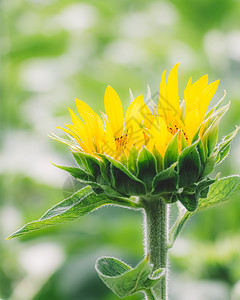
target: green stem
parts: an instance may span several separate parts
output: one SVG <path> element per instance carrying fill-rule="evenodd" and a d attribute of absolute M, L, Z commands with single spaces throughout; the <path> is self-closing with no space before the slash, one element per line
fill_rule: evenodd
<path fill-rule="evenodd" d="M 168 253 L 167 255 L 168 247 L 168 208 L 166 203 L 161 199 L 141 199 L 144 207 L 145 215 L 145 229 L 146 251 L 146 255 L 149 255 L 149 260 L 152 265 L 153 263 L 153 271 L 160 268 L 165 268 L 165 275 L 160 282 L 160 283 L 153 287 L 156 299 L 161 300 L 167 300 L 167 267 Z"/>
<path fill-rule="evenodd" d="M 168 248 L 171 248 L 173 245 L 176 239 L 180 233 L 182 229 L 186 222 L 192 214 L 188 211 L 187 211 L 184 213 L 179 215 L 176 221 L 169 232 L 169 241 Z"/>

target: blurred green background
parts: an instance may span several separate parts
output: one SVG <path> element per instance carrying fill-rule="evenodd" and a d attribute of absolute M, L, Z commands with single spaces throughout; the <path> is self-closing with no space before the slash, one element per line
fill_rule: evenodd
<path fill-rule="evenodd" d="M 95 260 L 102 255 L 115 256 L 134 266 L 143 256 L 142 217 L 140 213 L 112 207 L 101 209 L 72 223 L 30 234 L 23 238 L 5 241 L 5 237 L 27 222 L 38 218 L 50 207 L 67 196 L 79 186 L 63 172 L 51 165 L 50 161 L 61 164 L 73 164 L 68 148 L 46 137 L 51 129 L 57 133 L 56 126 L 70 122 L 67 106 L 75 110 L 74 96 L 85 101 L 98 111 L 103 109 L 103 97 L 105 88 L 109 84 L 115 88 L 126 106 L 129 102 L 129 87 L 135 96 L 147 93 L 147 83 L 157 93 L 162 72 L 180 61 L 180 97 L 183 98 L 183 89 L 191 75 L 194 81 L 207 72 L 211 81 L 221 78 L 220 86 L 212 104 L 223 95 L 223 90 L 227 90 L 226 103 L 231 98 L 231 109 L 222 121 L 221 135 L 233 130 L 235 124 L 240 124 L 240 4 L 239 0 L 126 1 L 92 0 L 87 1 L 59 0 L 0 0 L 0 7 L 0 299 L 7 300 L 110 300 L 118 299 L 103 284 L 95 273 L 94 266 Z M 197 215 L 190 220 L 171 252 L 170 299 L 179 300 L 240 300 L 240 201 L 233 201 Z M 240 173 L 239 138 L 233 144 L 230 156 L 216 171 L 225 175 Z M 140 293 L 127 299 L 144 299 Z"/>

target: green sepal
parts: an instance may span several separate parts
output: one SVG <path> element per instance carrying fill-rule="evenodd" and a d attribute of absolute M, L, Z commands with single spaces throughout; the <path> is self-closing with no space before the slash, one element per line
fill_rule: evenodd
<path fill-rule="evenodd" d="M 218 153 L 216 160 L 215 166 L 216 165 L 217 165 L 221 163 L 228 155 L 230 150 L 230 145 L 225 148 L 225 149 Z"/>
<path fill-rule="evenodd" d="M 120 156 L 120 161 L 126 168 L 127 166 L 128 160 L 126 155 L 124 154 L 126 153 L 122 153 Z"/>
<path fill-rule="evenodd" d="M 119 192 L 124 195 L 128 196 L 141 195 L 145 195 L 146 193 L 146 188 L 144 183 L 137 178 L 132 174 L 128 174 L 121 169 L 116 167 L 112 164 L 110 168 L 112 176 L 112 180 L 111 182 L 113 187 Z"/>
<path fill-rule="evenodd" d="M 199 155 L 200 161 L 200 174 L 202 174 L 204 169 L 206 159 L 205 154 L 204 147 L 201 139 L 199 138 L 198 142 L 197 143 L 197 148 L 196 146 Z"/>
<path fill-rule="evenodd" d="M 199 200 L 199 204 L 198 209 L 199 210 L 211 207 L 229 200 L 238 199 L 239 199 L 240 195 L 240 176 L 236 175 L 232 176 L 231 176 L 220 179 L 215 182 L 210 186 L 207 198 L 202 198 Z"/>
<path fill-rule="evenodd" d="M 78 155 L 78 152 L 76 152 L 72 151 L 72 153 L 74 157 L 75 160 L 80 168 L 84 170 L 88 170 L 86 171 L 89 172 L 85 158 L 82 156 Z"/>
<path fill-rule="evenodd" d="M 208 157 L 205 163 L 204 169 L 202 175 L 202 177 L 204 177 L 208 175 L 213 172 L 215 165 L 216 160 L 216 156 L 217 155 L 213 154 L 209 157 Z"/>
<path fill-rule="evenodd" d="M 52 163 L 54 166 L 59 168 L 63 170 L 68 172 L 69 174 L 75 178 L 81 180 L 79 181 L 88 182 L 94 182 L 95 180 L 95 179 L 92 175 L 81 169 L 76 167 L 64 166 L 57 165 Z"/>
<path fill-rule="evenodd" d="M 47 211 L 39 220 L 31 222 L 25 225 L 21 228 L 9 236 L 7 239 L 9 239 L 23 235 L 32 231 L 40 229 L 54 225 L 67 222 L 72 221 L 81 216 L 85 215 L 94 210 L 102 206 L 111 204 L 135 209 L 139 208 L 137 203 L 128 199 L 121 197 L 110 197 L 104 194 L 97 195 L 90 186 L 86 186 L 68 198 L 60 202 Z"/>
<path fill-rule="evenodd" d="M 217 180 L 214 179 L 206 179 L 202 181 L 197 184 L 196 189 L 196 194 L 197 194 L 199 198 L 207 198 L 210 186 L 212 184 Z"/>
<path fill-rule="evenodd" d="M 228 104 L 214 111 L 209 117 L 205 118 L 203 125 L 203 136 L 207 131 L 216 121 L 221 119 L 223 115 L 227 112 L 230 106 L 230 101 Z"/>
<path fill-rule="evenodd" d="M 156 148 L 154 147 L 152 151 L 153 154 L 156 160 L 157 164 L 157 172 L 161 172 L 163 169 L 163 158 L 162 156 Z"/>
<path fill-rule="evenodd" d="M 230 144 L 237 134 L 240 128 L 240 127 L 237 126 L 235 130 L 224 137 L 222 141 L 218 144 L 216 149 L 215 152 L 217 153 L 216 160 L 216 164 L 217 164 L 221 163 L 228 154 L 230 148 Z"/>
<path fill-rule="evenodd" d="M 128 162 L 127 166 L 131 173 L 135 175 L 137 174 L 137 158 L 139 154 L 139 153 L 135 146 L 132 146 L 131 150 L 130 150 L 128 158 Z"/>
<path fill-rule="evenodd" d="M 50 130 L 50 135 L 47 135 L 54 140 L 61 142 L 63 144 L 67 145 L 71 150 L 76 151 L 79 149 L 79 146 L 77 142 L 75 141 L 77 140 L 71 139 L 71 137 L 68 133 L 67 136 L 69 136 L 70 140 L 69 140 L 59 137 L 56 135 L 51 131 Z"/>
<path fill-rule="evenodd" d="M 181 151 L 182 151 L 189 146 L 188 145 L 188 144 L 184 135 L 182 131 L 181 132 Z"/>
<path fill-rule="evenodd" d="M 110 157 L 105 155 L 106 159 L 111 163 L 110 167 L 111 177 L 111 185 L 118 191 L 124 195 L 130 196 L 139 195 L 145 195 L 146 193 L 146 188 L 144 183 L 133 174 L 123 165 L 119 162 Z"/>
<path fill-rule="evenodd" d="M 179 154 L 178 143 L 178 138 L 179 132 L 177 132 L 173 138 L 172 138 L 167 147 L 164 157 L 164 169 L 166 169 L 170 167 L 173 163 L 177 162 Z"/>
<path fill-rule="evenodd" d="M 193 144 L 199 140 L 200 138 L 200 134 L 201 124 L 198 128 L 198 129 L 193 138 L 191 144 Z"/>
<path fill-rule="evenodd" d="M 216 118 L 216 119 L 206 131 L 203 135 L 202 139 L 204 147 L 205 152 L 208 157 L 210 156 L 214 149 L 217 143 L 218 135 L 218 130 L 219 126 L 220 118 Z"/>
<path fill-rule="evenodd" d="M 104 155 L 100 154 L 97 155 L 100 156 L 102 160 L 102 163 L 100 165 L 100 170 L 101 174 L 105 181 L 109 183 L 110 186 L 111 176 L 110 167 L 111 163 L 110 162 Z"/>
<path fill-rule="evenodd" d="M 197 145 L 198 141 L 182 151 L 179 157 L 178 170 L 179 176 L 178 187 L 180 188 L 188 186 L 194 183 L 198 180 L 200 174 L 200 170 L 201 164 L 199 154 L 197 150 Z"/>
<path fill-rule="evenodd" d="M 177 187 L 178 175 L 175 169 L 177 164 L 177 162 L 170 167 L 157 174 L 154 179 L 153 182 L 152 186 L 153 186 L 151 194 L 154 195 L 163 194 L 167 194 L 172 193 L 177 191 Z"/>
<path fill-rule="evenodd" d="M 93 156 L 93 155 L 81 152 L 72 152 L 75 159 L 81 168 L 81 165 L 79 164 L 84 164 L 87 171 L 91 174 L 96 178 L 100 173 L 100 160 Z"/>
<path fill-rule="evenodd" d="M 155 176 L 156 176 L 157 172 L 157 163 L 155 158 L 151 152 L 144 147 L 143 147 L 140 152 L 138 156 L 137 163 L 137 168 L 138 172 L 137 173 L 137 177 L 143 181 L 146 185 L 147 189 L 147 192 L 150 192 L 152 189 L 152 181 Z"/>
<path fill-rule="evenodd" d="M 166 203 L 171 204 L 172 204 L 178 201 L 178 194 L 174 193 L 170 193 L 172 194 L 161 195 L 161 197 Z"/>
<path fill-rule="evenodd" d="M 196 210 L 198 206 L 199 195 L 196 193 L 194 188 L 188 187 L 189 188 L 185 188 L 181 194 L 178 194 L 178 199 L 182 204 L 188 211 L 192 212 Z"/>
<path fill-rule="evenodd" d="M 95 266 L 97 272 L 99 276 L 106 285 L 108 287 L 119 297 L 124 297 L 132 295 L 140 291 L 144 291 L 152 287 L 159 282 L 164 275 L 164 271 L 161 269 L 154 272 L 153 276 L 150 276 L 153 266 L 148 263 L 148 258 L 139 263 L 135 268 L 132 268 L 123 262 L 115 258 L 107 257 L 103 257 L 98 259 Z"/>

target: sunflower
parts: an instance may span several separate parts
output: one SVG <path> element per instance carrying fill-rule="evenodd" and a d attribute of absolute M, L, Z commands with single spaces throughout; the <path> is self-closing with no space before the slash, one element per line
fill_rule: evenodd
<path fill-rule="evenodd" d="M 124 114 L 121 100 L 115 90 L 109 86 L 106 89 L 104 97 L 105 114 L 101 112 L 101 117 L 91 109 L 91 107 L 81 100 L 76 99 L 76 106 L 81 119 L 69 108 L 72 124 L 65 124 L 66 128 L 59 127 L 75 139 L 68 145 L 76 151 L 81 151 L 92 155 L 98 157 L 98 154 L 106 154 L 120 161 L 122 157 L 128 156 L 133 145 L 139 151 L 144 145 L 151 153 L 156 149 L 163 157 L 170 141 L 176 133 L 182 132 L 184 139 L 183 143 L 190 145 L 194 136 L 202 123 L 210 102 L 218 87 L 219 80 L 213 82 L 208 85 L 208 76 L 204 75 L 194 83 L 192 83 L 192 78 L 189 79 L 184 94 L 184 100 L 180 101 L 178 90 L 178 69 L 179 63 L 171 69 L 167 82 L 165 78 L 166 71 L 163 72 L 160 85 L 158 108 L 151 111 L 144 101 L 143 95 L 136 97 L 129 106 L 124 117 Z"/>
<path fill-rule="evenodd" d="M 154 104 L 152 97 L 148 97 L 148 101 L 144 101 L 143 95 L 136 97 L 129 106 L 124 114 L 121 100 L 115 90 L 110 85 L 106 88 L 104 99 L 105 113 L 97 114 L 83 101 L 76 99 L 76 105 L 80 118 L 69 108 L 72 124 L 65 124 L 65 127 L 58 127 L 68 134 L 69 139 L 64 139 L 52 134 L 53 138 L 69 146 L 79 167 L 68 167 L 58 166 L 69 173 L 77 179 L 91 186 L 98 193 L 104 193 L 108 195 L 139 196 L 146 196 L 151 198 L 159 195 L 168 203 L 172 203 L 178 200 L 190 211 L 195 210 L 198 204 L 198 198 L 206 196 L 210 185 L 215 181 L 207 177 L 213 170 L 215 165 L 225 158 L 229 150 L 229 145 L 238 130 L 229 135 L 228 139 L 217 145 L 219 121 L 222 116 L 227 110 L 229 106 L 220 107 L 222 100 L 207 112 L 208 106 L 218 87 L 219 79 L 209 84 L 207 74 L 195 82 L 190 78 L 184 91 L 184 99 L 180 100 L 178 92 L 178 71 L 179 63 L 171 69 L 167 81 L 165 77 L 166 71 L 162 74 L 158 99 L 158 103 Z"/>

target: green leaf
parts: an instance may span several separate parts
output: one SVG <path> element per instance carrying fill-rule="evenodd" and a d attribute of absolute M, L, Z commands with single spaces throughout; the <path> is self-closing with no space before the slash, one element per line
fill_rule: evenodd
<path fill-rule="evenodd" d="M 166 169 L 170 167 L 173 163 L 177 162 L 179 154 L 178 143 L 178 137 L 179 133 L 178 131 L 169 143 L 164 156 L 164 168 Z"/>
<path fill-rule="evenodd" d="M 136 150 L 135 146 L 132 146 L 131 151 L 130 149 L 128 160 L 128 165 L 127 163 L 128 168 L 132 174 L 136 175 L 137 173 L 137 158 L 139 153 L 137 149 Z"/>
<path fill-rule="evenodd" d="M 79 168 L 66 166 L 58 166 L 60 165 L 52 164 L 55 166 L 65 171 L 66 171 L 75 178 L 80 180 L 84 182 L 94 182 L 95 180 L 93 176 L 85 171 Z"/>
<path fill-rule="evenodd" d="M 165 274 L 165 270 L 164 268 L 160 268 L 160 269 L 155 270 L 151 276 L 144 282 L 144 287 L 148 288 L 147 289 L 151 288 L 159 282 Z"/>
<path fill-rule="evenodd" d="M 151 267 L 146 259 L 141 263 L 134 269 L 133 269 L 126 264 L 121 261 L 114 258 L 108 257 L 104 257 L 97 260 L 96 265 L 96 270 L 99 276 L 102 280 L 117 296 L 122 297 L 128 296 L 133 294 L 139 291 L 139 284 L 142 289 L 142 284 L 146 281 L 152 270 L 152 265 Z"/>
<path fill-rule="evenodd" d="M 113 197 L 118 197 L 116 198 L 120 197 L 120 199 L 124 195 L 118 192 L 114 189 L 111 187 L 110 186 L 96 183 L 91 183 L 89 184 L 97 194 L 101 194 L 103 193 L 108 196 Z"/>
<path fill-rule="evenodd" d="M 96 195 L 93 191 L 91 187 L 88 186 L 83 188 L 68 198 L 62 201 L 47 211 L 39 220 L 31 222 L 25 225 L 14 233 L 10 235 L 7 239 L 20 236 L 35 230 L 57 224 L 64 223 L 74 220 L 80 216 L 82 216 L 102 206 L 110 204 L 113 205 L 117 205 L 134 208 L 138 208 L 138 205 L 134 202 L 128 199 L 122 198 L 110 197 L 104 194 Z"/>
<path fill-rule="evenodd" d="M 124 297 L 132 295 L 140 291 L 144 291 L 152 287 L 159 282 L 164 274 L 164 270 L 162 269 L 156 270 L 152 276 L 150 276 L 153 266 L 149 264 L 148 259 L 144 260 L 137 265 L 136 268 L 132 268 L 123 262 L 115 258 L 107 257 L 103 257 L 97 260 L 95 268 L 99 276 L 106 285 L 119 297 Z"/>
<path fill-rule="evenodd" d="M 200 158 L 196 147 L 198 142 L 194 143 L 196 144 L 193 144 L 187 148 L 182 151 L 179 157 L 178 170 L 179 176 L 179 180 L 178 184 L 179 188 L 188 186 L 194 183 L 198 180 L 200 173 L 200 166 L 201 168 L 200 162 Z"/>
<path fill-rule="evenodd" d="M 147 191 L 151 191 L 152 187 L 152 181 L 155 176 L 157 173 L 157 163 L 155 158 L 151 152 L 144 147 L 143 147 L 140 152 L 138 157 L 137 164 L 137 171 L 138 169 L 137 177 L 143 181 L 146 185 L 147 189 Z"/>
<path fill-rule="evenodd" d="M 240 176 L 235 175 L 235 176 L 226 177 L 221 179 L 217 181 L 211 185 L 209 190 L 208 197 L 206 198 L 201 198 L 199 201 L 199 205 L 198 210 L 205 209 L 224 202 L 228 200 L 232 200 L 240 197 Z"/>
<path fill-rule="evenodd" d="M 176 170 L 175 172 L 176 163 L 169 167 L 170 168 L 164 170 L 156 175 L 153 181 L 153 189 L 151 193 L 153 195 L 162 194 L 166 194 L 178 191 L 177 190 L 177 186 L 178 176 Z"/>

